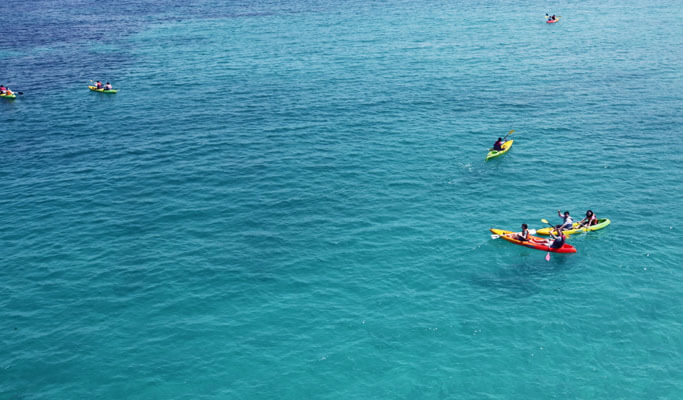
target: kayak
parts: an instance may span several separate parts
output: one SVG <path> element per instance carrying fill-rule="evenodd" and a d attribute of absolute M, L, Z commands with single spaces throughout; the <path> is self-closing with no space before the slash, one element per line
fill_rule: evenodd
<path fill-rule="evenodd" d="M 492 158 L 494 158 L 506 153 L 511 147 L 514 141 L 515 140 L 510 140 L 503 143 L 501 151 L 497 151 L 493 150 L 489 151 L 486 157 L 486 161 L 487 161 Z"/>
<path fill-rule="evenodd" d="M 554 19 L 556 20 L 546 20 L 546 23 L 555 23 L 559 21 L 559 19 Z"/>
<path fill-rule="evenodd" d="M 562 231 L 567 235 L 569 235 L 584 232 L 599 230 L 604 228 L 609 225 L 610 225 L 611 221 L 605 218 L 606 219 L 598 219 L 598 224 L 578 229 L 580 222 L 575 222 L 573 225 L 573 229 Z M 549 235 L 551 230 L 555 228 L 547 227 L 542 229 L 537 230 L 537 233 L 543 235 Z"/>
<path fill-rule="evenodd" d="M 0 94 L 0 97 L 9 99 L 13 99 L 16 98 L 16 94 L 12 93 L 14 94 L 9 95 L 5 94 Z"/>
<path fill-rule="evenodd" d="M 551 248 L 545 243 L 547 243 L 546 239 L 529 235 L 529 241 L 521 241 L 506 235 L 517 233 L 515 232 L 491 228 L 491 232 L 512 243 L 534 249 L 558 253 L 576 253 L 576 249 L 572 246 L 566 243 L 565 242 L 561 248 Z"/>
<path fill-rule="evenodd" d="M 118 90 L 111 89 L 113 90 L 98 89 L 94 86 L 88 86 L 88 88 L 92 91 L 94 91 L 102 93 L 117 93 Z"/>

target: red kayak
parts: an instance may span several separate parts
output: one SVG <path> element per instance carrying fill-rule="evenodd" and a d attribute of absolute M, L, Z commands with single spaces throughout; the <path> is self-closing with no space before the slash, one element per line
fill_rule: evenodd
<path fill-rule="evenodd" d="M 559 21 L 560 20 L 557 19 L 553 20 L 547 20 L 546 23 L 555 23 Z"/>
<path fill-rule="evenodd" d="M 547 244 L 547 240 L 542 238 L 529 235 L 529 241 L 522 241 L 518 240 L 511 234 L 515 234 L 516 232 L 509 231 L 491 228 L 491 232 L 512 243 L 538 250 L 560 253 L 576 253 L 576 249 L 572 246 L 566 243 L 565 242 L 561 248 L 550 248 Z"/>

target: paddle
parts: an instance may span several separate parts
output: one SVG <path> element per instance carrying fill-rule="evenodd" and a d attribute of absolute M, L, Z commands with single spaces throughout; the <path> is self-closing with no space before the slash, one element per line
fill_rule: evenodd
<path fill-rule="evenodd" d="M 491 237 L 493 239 L 497 239 L 503 236 L 506 236 L 510 234 L 500 235 L 492 234 Z M 529 229 L 528 231 L 530 235 L 536 234 L 536 230 L 532 229 Z"/>
<path fill-rule="evenodd" d="M 545 223 L 554 228 L 554 226 L 548 222 L 549 221 L 545 219 L 541 219 L 541 222 Z M 550 251 L 548 251 L 546 255 L 545 260 L 549 262 L 550 260 Z M 550 248 L 549 245 L 548 247 Z"/>
<path fill-rule="evenodd" d="M 567 230 L 563 231 L 563 232 L 565 236 L 569 236 L 575 233 L 579 233 L 577 232 L 572 233 Z M 554 228 L 555 228 L 555 226 L 551 224 L 545 219 L 541 219 L 541 221 L 549 225 Z M 557 232 L 556 229 L 554 229 L 549 232 Z M 572 229 L 574 229 L 573 227 Z"/>

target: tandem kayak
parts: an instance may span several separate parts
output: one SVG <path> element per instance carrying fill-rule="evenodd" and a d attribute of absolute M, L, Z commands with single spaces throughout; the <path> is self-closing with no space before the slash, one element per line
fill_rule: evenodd
<path fill-rule="evenodd" d="M 111 94 L 117 93 L 118 90 L 112 89 L 113 90 L 98 89 L 94 86 L 88 86 L 88 88 L 92 91 L 94 91 L 102 93 L 113 93 Z"/>
<path fill-rule="evenodd" d="M 16 93 L 15 95 L 14 93 L 9 95 L 5 94 L 0 94 L 0 97 L 8 99 L 15 99 L 16 97 Z"/>
<path fill-rule="evenodd" d="M 559 19 L 554 19 L 556 20 L 546 20 L 546 23 L 555 23 L 559 21 Z"/>
<path fill-rule="evenodd" d="M 490 231 L 494 234 L 498 235 L 502 238 L 512 243 L 534 249 L 558 253 L 576 253 L 576 249 L 572 246 L 566 243 L 565 242 L 561 248 L 550 248 L 547 244 L 547 240 L 542 238 L 529 235 L 529 241 L 520 241 L 510 235 L 511 234 L 515 234 L 515 232 L 491 228 Z"/>
<path fill-rule="evenodd" d="M 598 219 L 598 224 L 578 229 L 579 223 L 578 221 L 573 224 L 573 229 L 564 230 L 563 232 L 567 235 L 569 235 L 584 232 L 599 230 L 604 228 L 609 225 L 610 225 L 611 221 L 605 218 L 606 219 Z M 545 235 L 549 235 L 552 229 L 554 232 L 554 228 L 548 227 L 537 230 L 537 234 Z"/>
<path fill-rule="evenodd" d="M 501 151 L 497 151 L 493 150 L 489 151 L 486 157 L 486 161 L 487 161 L 492 158 L 494 158 L 506 153 L 511 147 L 514 141 L 515 140 L 510 140 L 503 143 Z"/>

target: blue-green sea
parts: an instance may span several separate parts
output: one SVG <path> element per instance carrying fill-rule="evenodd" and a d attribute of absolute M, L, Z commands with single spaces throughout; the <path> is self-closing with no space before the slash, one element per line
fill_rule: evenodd
<path fill-rule="evenodd" d="M 679 1 L 407 1 L 253 0 L 249 1 L 7 0 L 0 5 L 0 81 L 22 95 L 0 101 L 0 394 L 2 400 L 143 399 L 683 399 L 683 172 L 683 4 Z M 542 217 L 559 224 L 558 208 L 580 219 L 588 208 L 613 223 L 603 230 L 569 237 L 577 254 L 551 254 L 492 239 L 488 228 L 543 228 Z M 496 138 L 514 129 L 514 146 L 504 157 L 483 161 Z M 120 91 L 113 96 L 87 90 L 91 79 L 111 82 Z M 561 16 L 557 24 L 545 24 L 545 13 Z"/>

